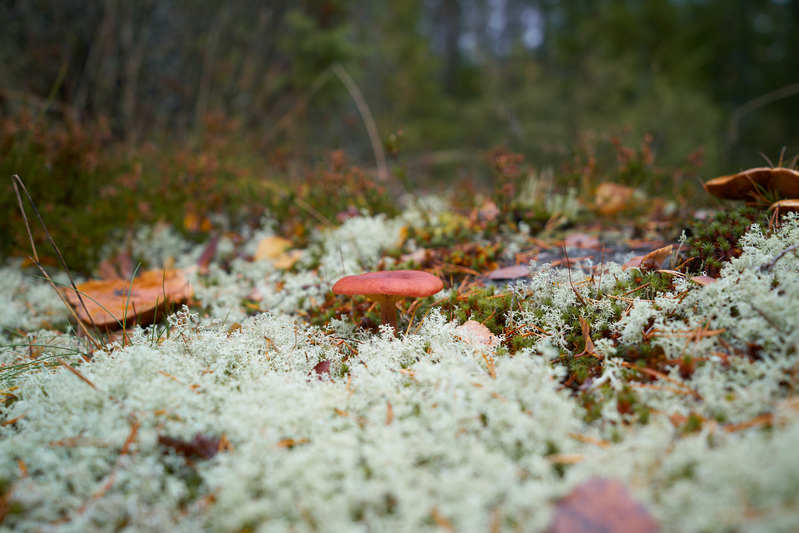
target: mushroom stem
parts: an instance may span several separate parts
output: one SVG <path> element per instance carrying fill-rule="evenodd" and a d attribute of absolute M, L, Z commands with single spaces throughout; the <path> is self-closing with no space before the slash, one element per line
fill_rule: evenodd
<path fill-rule="evenodd" d="M 390 325 L 396 332 L 397 326 L 397 316 L 395 304 L 398 298 L 397 296 L 389 295 L 372 295 L 371 298 L 379 304 L 381 312 L 381 319 L 382 323 Z"/>

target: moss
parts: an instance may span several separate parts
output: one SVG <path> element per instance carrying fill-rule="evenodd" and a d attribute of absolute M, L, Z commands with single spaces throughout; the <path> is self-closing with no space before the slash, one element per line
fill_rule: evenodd
<path fill-rule="evenodd" d="M 733 258 L 740 256 L 741 252 L 738 242 L 754 222 L 767 222 L 767 215 L 764 211 L 749 207 L 744 207 L 733 210 L 720 212 L 708 221 L 698 221 L 688 226 L 685 231 L 689 237 L 685 245 L 683 260 L 690 260 L 686 266 L 688 271 L 694 273 L 706 272 L 711 276 L 718 276 L 723 264 Z"/>

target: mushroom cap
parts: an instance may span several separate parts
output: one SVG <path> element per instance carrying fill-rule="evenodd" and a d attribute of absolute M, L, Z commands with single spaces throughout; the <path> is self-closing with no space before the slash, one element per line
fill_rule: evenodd
<path fill-rule="evenodd" d="M 443 287 L 443 282 L 437 277 L 424 271 L 408 270 L 396 270 L 394 271 L 385 271 L 371 272 L 359 275 L 346 276 L 337 281 L 332 288 L 333 293 L 349 295 L 382 295 L 412 297 L 424 297 L 432 295 L 440 291 Z"/>
<path fill-rule="evenodd" d="M 785 197 L 799 197 L 799 171 L 783 167 L 770 168 L 766 167 L 757 167 L 731 175 L 719 177 L 707 181 L 704 185 L 706 191 L 718 197 L 726 199 L 743 200 L 752 196 L 758 192 L 758 188 L 774 191 Z"/>

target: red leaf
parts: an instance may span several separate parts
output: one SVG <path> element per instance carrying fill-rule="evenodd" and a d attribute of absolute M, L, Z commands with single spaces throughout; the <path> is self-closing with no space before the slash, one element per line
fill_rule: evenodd
<path fill-rule="evenodd" d="M 163 435 L 158 435 L 158 442 L 160 445 L 173 450 L 178 454 L 188 459 L 196 458 L 209 459 L 215 456 L 220 449 L 220 443 L 223 441 L 218 437 L 208 437 L 198 432 L 191 441 L 184 440 Z"/>
<path fill-rule="evenodd" d="M 324 374 L 330 375 L 330 364 L 331 364 L 329 360 L 322 360 L 313 367 L 313 371 L 317 374 L 318 379 L 322 380 Z"/>

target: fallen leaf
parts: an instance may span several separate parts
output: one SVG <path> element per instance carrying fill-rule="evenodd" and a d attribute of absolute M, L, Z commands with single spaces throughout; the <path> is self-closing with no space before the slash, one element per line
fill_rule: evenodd
<path fill-rule="evenodd" d="M 86 324 L 113 330 L 121 328 L 123 320 L 127 326 L 133 323 L 144 324 L 152 321 L 158 309 L 169 303 L 178 304 L 185 302 L 192 296 L 192 289 L 182 270 L 151 270 L 143 273 L 132 281 L 122 279 L 94 280 L 77 285 L 83 302 L 83 306 L 75 292 L 71 287 L 62 288 L 62 293 L 70 304 L 74 307 L 79 319 Z"/>
<path fill-rule="evenodd" d="M 616 214 L 631 207 L 635 193 L 635 189 L 615 183 L 609 182 L 603 182 L 598 187 L 595 193 L 595 205 L 596 209 L 600 214 L 608 216 Z"/>
<path fill-rule="evenodd" d="M 662 264 L 671 254 L 673 249 L 673 245 L 670 245 L 654 250 L 645 255 L 637 256 L 633 257 L 622 266 L 623 269 L 634 268 L 639 268 L 642 270 L 654 270 L 659 268 Z"/>
<path fill-rule="evenodd" d="M 653 533 L 659 530 L 658 525 L 652 516 L 643 506 L 632 498 L 624 485 L 617 481 L 600 478 L 592 478 L 578 486 L 556 504 L 553 520 L 548 533 L 596 533 L 603 532 L 626 533 Z"/>
<path fill-rule="evenodd" d="M 580 357 L 586 355 L 590 355 L 600 359 L 604 358 L 595 352 L 595 347 L 593 342 L 590 336 L 590 326 L 588 322 L 582 317 L 578 317 L 581 326 L 582 334 L 585 342 L 585 346 L 583 351 L 579 353 L 574 356 L 575 358 Z"/>
<path fill-rule="evenodd" d="M 653 250 L 644 256 L 641 262 L 641 268 L 647 270 L 658 269 L 671 254 L 673 249 L 673 245 L 667 245 L 667 246 Z"/>
<path fill-rule="evenodd" d="M 508 280 L 522 278 L 531 276 L 529 266 L 525 265 L 515 265 L 501 268 L 492 271 L 486 274 L 486 279 L 497 280 Z"/>
<path fill-rule="evenodd" d="M 500 342 L 499 338 L 495 335 L 484 325 L 474 320 L 467 320 L 465 323 L 455 328 L 455 333 L 465 342 L 474 346 L 485 346 L 491 348 L 497 346 Z"/>
<path fill-rule="evenodd" d="M 278 236 L 270 236 L 264 238 L 259 242 L 253 259 L 257 261 L 268 260 L 272 260 L 278 257 L 291 247 L 293 243 L 289 240 Z"/>
<path fill-rule="evenodd" d="M 312 371 L 316 373 L 318 379 L 322 380 L 324 375 L 326 374 L 330 377 L 330 366 L 331 364 L 329 360 L 322 360 L 313 367 Z"/>
<path fill-rule="evenodd" d="M 220 238 L 218 234 L 212 237 L 201 254 L 197 262 L 198 269 L 200 273 L 205 274 L 208 272 L 208 267 L 215 255 Z"/>
<path fill-rule="evenodd" d="M 711 284 L 717 281 L 717 279 L 709 276 L 694 276 L 689 279 L 700 286 L 706 286 Z"/>
<path fill-rule="evenodd" d="M 296 262 L 302 257 L 303 253 L 301 250 L 290 250 L 286 252 L 271 260 L 274 267 L 280 269 L 287 270 L 293 267 Z"/>
<path fill-rule="evenodd" d="M 301 257 L 303 252 L 300 250 L 288 250 L 293 245 L 291 241 L 282 237 L 276 236 L 270 236 L 262 239 L 258 244 L 254 257 L 254 261 L 269 261 L 275 268 L 284 269 L 290 269 Z"/>
<path fill-rule="evenodd" d="M 564 246 L 568 248 L 592 249 L 600 247 L 600 242 L 598 238 L 584 233 L 573 233 L 564 238 Z"/>
<path fill-rule="evenodd" d="M 222 439 L 218 437 L 211 437 L 198 433 L 189 441 L 162 435 L 158 435 L 158 444 L 188 459 L 198 458 L 205 459 L 209 459 L 215 456 L 222 448 Z"/>

